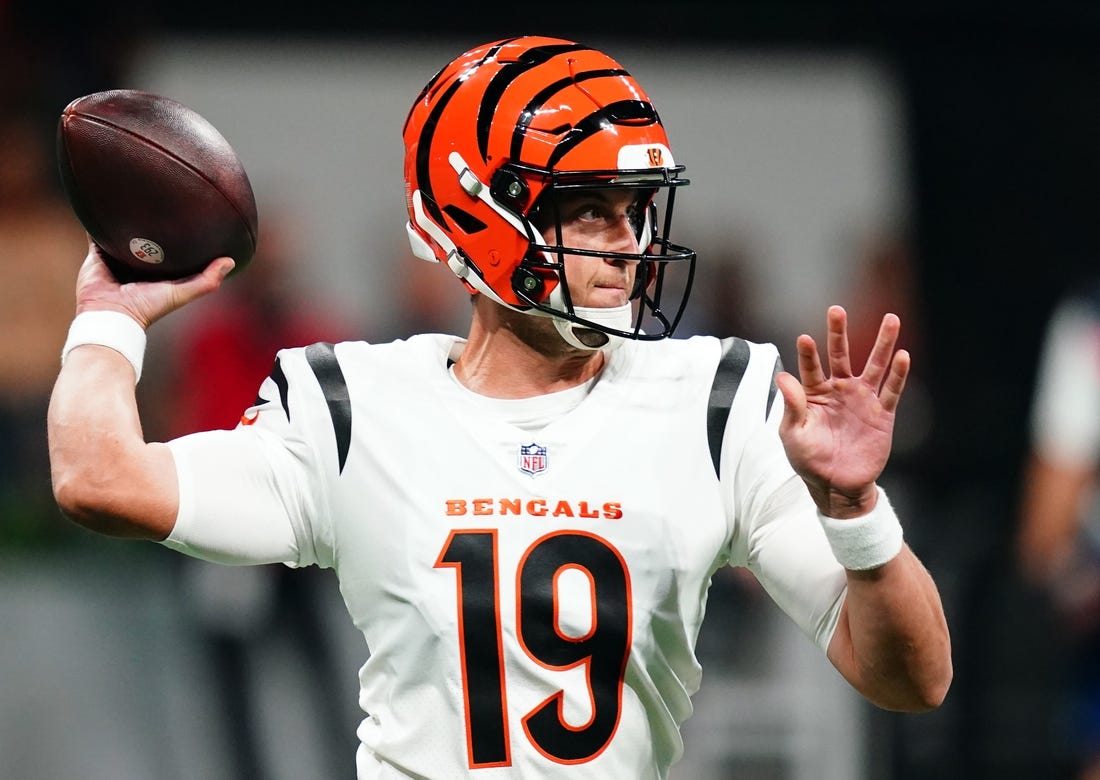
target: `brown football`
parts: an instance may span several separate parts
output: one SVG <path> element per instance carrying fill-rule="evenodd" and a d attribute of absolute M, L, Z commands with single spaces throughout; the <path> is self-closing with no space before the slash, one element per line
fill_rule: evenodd
<path fill-rule="evenodd" d="M 228 255 L 236 260 L 235 273 L 243 269 L 254 256 L 258 233 L 258 214 L 250 181 L 233 148 L 211 123 L 182 103 L 154 94 L 133 90 L 112 90 L 94 93 L 72 101 L 61 114 L 57 135 L 57 154 L 62 184 L 71 206 L 86 231 L 107 256 L 107 264 L 120 281 L 175 279 L 198 273 L 213 259 Z"/>

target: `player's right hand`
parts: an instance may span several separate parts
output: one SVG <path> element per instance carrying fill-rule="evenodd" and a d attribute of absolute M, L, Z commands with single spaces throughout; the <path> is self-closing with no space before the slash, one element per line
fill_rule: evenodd
<path fill-rule="evenodd" d="M 183 279 L 151 282 L 144 281 L 120 284 L 104 262 L 101 248 L 89 239 L 89 250 L 78 274 L 76 289 L 76 312 L 109 310 L 118 311 L 131 317 L 144 329 L 171 312 L 217 289 L 234 266 L 234 261 L 229 257 L 216 258 L 200 273 Z"/>

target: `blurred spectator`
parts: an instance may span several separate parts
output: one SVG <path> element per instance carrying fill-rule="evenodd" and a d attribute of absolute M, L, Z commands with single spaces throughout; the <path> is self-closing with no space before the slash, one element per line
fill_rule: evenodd
<path fill-rule="evenodd" d="M 348 689 L 335 641 L 324 620 L 326 599 L 339 598 L 327 579 L 330 573 L 315 569 L 296 571 L 284 566 L 223 567 L 179 555 L 171 560 L 179 568 L 185 606 L 212 667 L 234 778 L 272 777 L 270 735 L 264 735 L 260 690 L 278 682 L 263 678 L 258 661 L 276 642 L 289 640 L 297 664 L 303 669 L 314 698 L 307 717 L 322 744 L 318 752 L 328 764 L 317 767 L 315 778 L 350 777 L 355 743 L 354 700 L 345 708 Z M 220 293 L 197 304 L 172 332 L 172 365 L 150 366 L 157 376 L 146 375 L 139 386 L 143 403 L 165 439 L 201 430 L 234 427 L 269 373 L 279 348 L 350 339 L 352 329 L 320 294 L 311 294 L 296 275 L 292 217 L 271 208 L 261 212 L 261 236 L 256 257 L 239 276 L 230 279 Z"/>
<path fill-rule="evenodd" d="M 87 240 L 83 230 L 56 188 L 57 178 L 51 147 L 53 127 L 44 125 L 30 110 L 6 110 L 0 114 L 0 333 L 0 464 L 0 509 L 4 519 L 0 542 L 19 543 L 38 541 L 62 531 L 62 523 L 48 524 L 56 514 L 50 488 L 45 429 L 47 398 L 59 367 L 59 355 L 74 308 L 73 289 L 74 259 L 83 256 Z"/>
<path fill-rule="evenodd" d="M 1100 505 L 1096 500 L 1097 475 L 1100 464 L 1100 281 L 1090 281 L 1067 294 L 1057 305 L 1046 328 L 1031 413 L 1031 447 L 1025 468 L 1016 550 L 1022 574 L 1047 594 L 1065 632 L 1073 661 L 1065 722 L 1070 728 L 1074 754 L 1080 761 L 1080 780 L 1100 780 Z"/>

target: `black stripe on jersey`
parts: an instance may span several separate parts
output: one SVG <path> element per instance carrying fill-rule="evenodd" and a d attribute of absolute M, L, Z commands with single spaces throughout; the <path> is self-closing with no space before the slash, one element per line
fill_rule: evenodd
<path fill-rule="evenodd" d="M 733 400 L 747 369 L 750 357 L 750 349 L 747 342 L 740 338 L 727 338 L 722 340 L 723 353 L 718 364 L 710 393 L 707 414 L 707 433 L 711 456 L 716 476 L 720 476 L 720 458 L 726 423 Z"/>
<path fill-rule="evenodd" d="M 336 357 L 333 344 L 329 343 L 316 343 L 305 348 L 305 356 L 318 381 L 323 393 L 333 425 L 336 440 L 340 472 L 342 473 L 350 448 L 352 416 L 351 405 L 346 381 Z"/>
<path fill-rule="evenodd" d="M 288 383 L 281 364 L 280 358 L 276 357 L 271 374 L 272 379 L 276 385 L 279 391 L 280 402 L 289 422 L 290 418 L 288 395 Z"/>
<path fill-rule="evenodd" d="M 570 84 L 597 78 L 630 75 L 623 69 L 601 69 L 583 72 L 573 77 L 559 80 L 537 93 L 525 107 L 514 129 L 510 153 L 511 160 L 522 160 L 522 147 L 529 125 L 536 115 L 539 108 L 552 96 Z"/>
<path fill-rule="evenodd" d="M 498 105 L 504 93 L 513 81 L 528 71 L 563 53 L 589 49 L 586 45 L 575 43 L 534 47 L 520 54 L 517 61 L 504 64 L 494 76 L 483 93 L 478 113 L 477 126 L 477 142 L 483 160 L 487 160 L 489 136 Z"/>
<path fill-rule="evenodd" d="M 604 130 L 608 124 L 631 124 L 636 125 L 640 123 L 655 124 L 659 122 L 656 111 L 650 103 L 636 100 L 624 100 L 611 103 L 581 120 L 556 146 L 546 166 L 552 170 L 561 158 L 579 144 L 589 137 Z"/>
<path fill-rule="evenodd" d="M 772 404 L 778 391 L 778 387 L 776 381 L 776 377 L 780 372 L 784 370 L 781 357 L 777 356 L 772 373 L 772 380 L 768 395 L 767 402 L 764 412 L 765 420 L 771 411 Z"/>

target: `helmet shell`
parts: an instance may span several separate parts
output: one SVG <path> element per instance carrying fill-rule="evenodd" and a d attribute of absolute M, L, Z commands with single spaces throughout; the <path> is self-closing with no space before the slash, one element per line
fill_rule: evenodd
<path fill-rule="evenodd" d="M 458 56 L 431 79 L 413 105 L 404 124 L 406 201 L 410 216 L 409 230 L 429 247 L 436 260 L 445 261 L 457 249 L 466 268 L 456 270 L 472 290 L 490 291 L 503 303 L 521 309 L 529 308 L 512 287 L 515 271 L 542 238 L 527 216 L 558 173 L 574 179 L 613 180 L 617 171 L 642 167 L 674 169 L 665 129 L 643 88 L 615 59 L 580 43 L 554 38 L 528 36 L 487 43 Z M 557 281 L 551 278 L 541 294 L 548 297 Z M 414 207 L 414 194 L 422 205 L 420 215 Z"/>

